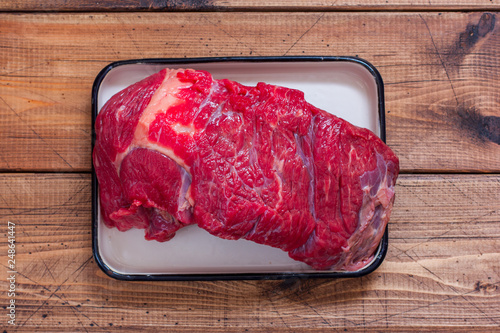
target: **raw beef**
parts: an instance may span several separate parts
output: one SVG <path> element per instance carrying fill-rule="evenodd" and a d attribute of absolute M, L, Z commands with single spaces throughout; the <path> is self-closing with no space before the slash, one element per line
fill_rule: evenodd
<path fill-rule="evenodd" d="M 394 202 L 394 186 L 399 170 L 398 158 L 378 137 L 368 130 L 356 127 L 307 103 L 301 91 L 260 83 L 251 88 L 229 80 L 216 80 L 208 73 L 203 71 L 165 69 L 123 90 L 111 98 L 102 109 L 95 122 L 96 139 L 93 160 L 99 183 L 102 219 L 106 225 L 123 231 L 133 228 L 143 228 L 147 240 L 168 241 L 178 229 L 193 223 L 216 236 L 226 239 L 245 239 L 283 249 L 292 258 L 306 263 L 316 269 L 357 270 L 371 260 L 385 230 Z"/>

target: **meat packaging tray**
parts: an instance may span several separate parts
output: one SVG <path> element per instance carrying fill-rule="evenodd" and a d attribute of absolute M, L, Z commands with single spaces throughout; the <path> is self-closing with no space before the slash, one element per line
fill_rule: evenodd
<path fill-rule="evenodd" d="M 174 238 L 166 243 L 144 240 L 144 230 L 134 229 L 124 232 L 108 228 L 101 222 L 98 195 L 98 182 L 93 171 L 92 225 L 93 253 L 100 268 L 111 277 L 124 280 L 205 280 L 228 279 L 271 279 L 321 277 L 357 277 L 365 275 L 376 269 L 384 259 L 388 244 L 388 232 L 386 228 L 374 259 L 362 269 L 353 272 L 337 271 L 315 271 L 305 264 L 292 259 L 282 250 L 244 240 L 224 240 L 211 235 L 194 224 L 179 230 Z M 306 100 L 313 105 L 338 116 L 358 126 L 368 128 L 385 141 L 385 116 L 383 82 L 377 70 L 369 63 L 359 58 L 349 57 L 230 57 L 225 58 L 157 59 L 128 60 L 111 63 L 98 74 L 93 85 L 92 98 L 93 124 L 98 113 L 109 98 L 124 88 L 164 68 L 190 68 L 209 71 L 216 79 L 226 78 L 248 85 L 264 82 L 304 91 Z"/>

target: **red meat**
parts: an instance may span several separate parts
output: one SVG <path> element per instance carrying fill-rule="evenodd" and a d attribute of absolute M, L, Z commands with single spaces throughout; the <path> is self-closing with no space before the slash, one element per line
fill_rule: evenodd
<path fill-rule="evenodd" d="M 355 126 L 307 103 L 301 91 L 260 83 L 251 88 L 229 80 L 215 80 L 209 73 L 202 71 L 165 69 L 123 90 L 108 101 L 96 119 L 96 141 L 93 158 L 99 184 L 102 219 L 106 225 L 123 231 L 133 228 L 144 228 L 146 239 L 170 240 L 179 228 L 194 223 L 216 236 L 226 239 L 245 239 L 283 249 L 294 259 L 302 261 L 317 269 L 357 270 L 371 260 L 383 234 L 391 212 L 394 199 L 394 187 L 399 170 L 399 162 L 394 153 L 372 132 Z"/>

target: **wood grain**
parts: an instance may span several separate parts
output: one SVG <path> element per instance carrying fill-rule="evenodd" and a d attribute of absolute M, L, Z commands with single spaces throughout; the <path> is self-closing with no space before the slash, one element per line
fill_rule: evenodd
<path fill-rule="evenodd" d="M 397 198 L 390 224 L 389 252 L 382 266 L 372 274 L 363 278 L 330 280 L 324 279 L 273 281 L 155 282 L 126 282 L 113 280 L 101 272 L 92 258 L 90 228 L 90 174 L 0 174 L 0 219 L 4 228 L 0 249 L 0 290 L 6 290 L 6 221 L 16 222 L 17 266 L 17 332 L 52 331 L 143 331 L 152 332 L 164 329 L 182 332 L 225 331 L 279 332 L 360 331 L 374 330 L 399 332 L 486 331 L 498 330 L 500 317 L 500 175 L 404 175 L 399 178 L 396 191 Z M 8 304 L 7 294 L 1 292 L 0 304 Z"/>
<path fill-rule="evenodd" d="M 52 1 L 13 0 L 0 2 L 0 170 L 0 200 L 0 235 L 0 306 L 5 310 L 9 301 L 7 279 L 7 220 L 16 223 L 16 327 L 8 326 L 4 315 L 0 323 L 0 331 L 9 332 L 159 332 L 270 332 L 500 332 L 500 159 L 499 0 L 371 0 L 367 1 L 243 0 L 156 0 Z M 91 252 L 91 146 L 90 92 L 94 78 L 103 67 L 113 61 L 133 58 L 239 56 L 321 55 L 352 55 L 367 59 L 379 69 L 385 81 L 388 143 L 401 158 L 402 175 L 397 182 L 397 197 L 390 224 L 389 252 L 381 268 L 366 277 L 355 279 L 301 279 L 281 281 L 127 282 L 112 280 L 97 267 Z M 490 174 L 456 174 L 466 172 Z"/>
<path fill-rule="evenodd" d="M 91 85 L 99 70 L 112 61 L 139 58 L 166 57 L 321 55 L 347 55 L 358 56 L 372 62 L 380 71 L 385 81 L 388 143 L 400 157 L 403 172 L 500 172 L 500 76 L 499 65 L 500 43 L 496 13 L 248 13 L 125 13 L 55 14 L 0 14 L 0 58 L 4 59 L 0 72 L 0 171 L 89 171 L 91 167 L 90 152 L 91 125 L 90 106 Z"/>
<path fill-rule="evenodd" d="M 457 1 L 437 0 L 432 1 L 424 0 L 371 0 L 367 1 L 353 0 L 340 1 L 278 0 L 265 1 L 261 0 L 235 0 L 231 1 L 215 0 L 126 0 L 120 1 L 106 0 L 97 2 L 92 0 L 69 1 L 63 0 L 42 1 L 30 0 L 11 0 L 0 3 L 0 10 L 9 11 L 112 11 L 120 10 L 147 11 L 200 11 L 243 10 L 276 11 L 331 11 L 342 10 L 357 11 L 380 10 L 496 10 L 500 9 L 500 2 L 496 0 L 461 0 Z"/>

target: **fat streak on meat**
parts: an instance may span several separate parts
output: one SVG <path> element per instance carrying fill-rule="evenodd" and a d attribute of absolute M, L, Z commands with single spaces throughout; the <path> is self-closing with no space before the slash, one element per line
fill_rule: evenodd
<path fill-rule="evenodd" d="M 304 262 L 316 269 L 355 270 L 362 268 L 371 260 L 385 230 L 394 202 L 394 187 L 399 170 L 399 162 L 394 153 L 371 131 L 353 125 L 306 102 L 303 93 L 297 90 L 261 83 L 252 88 L 229 80 L 215 80 L 208 72 L 185 69 L 165 69 L 115 94 L 104 106 L 95 121 L 96 140 L 93 155 L 94 166 L 98 178 L 102 219 L 106 226 L 125 231 L 132 228 L 145 229 L 145 238 L 149 240 L 166 241 L 172 238 L 177 230 L 193 223 L 216 236 L 226 239 L 244 239 L 279 248 L 287 252 L 291 258 Z"/>

